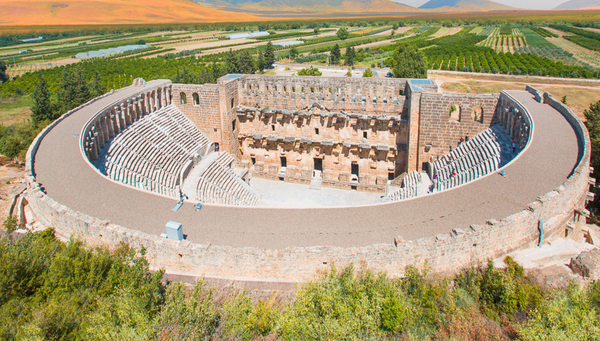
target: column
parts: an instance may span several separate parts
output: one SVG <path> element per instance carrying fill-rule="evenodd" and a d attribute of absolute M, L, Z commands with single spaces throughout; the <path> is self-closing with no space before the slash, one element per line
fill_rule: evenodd
<path fill-rule="evenodd" d="M 97 120 L 94 125 L 94 130 L 92 131 L 96 134 L 97 138 L 97 148 L 99 149 L 104 147 L 104 136 L 103 134 L 100 120 Z"/>
<path fill-rule="evenodd" d="M 129 125 L 133 123 L 133 112 L 132 114 L 133 108 L 133 100 L 128 100 L 126 103 L 125 115 L 125 119 L 126 125 Z"/>
<path fill-rule="evenodd" d="M 118 135 L 121 131 L 120 118 L 119 118 L 121 110 L 118 106 L 114 106 L 112 111 L 111 112 L 111 118 L 113 122 L 114 136 Z"/>
<path fill-rule="evenodd" d="M 118 116 L 120 124 L 120 127 L 121 131 L 125 130 L 128 124 L 127 121 L 127 114 L 128 116 L 127 109 L 127 103 L 126 101 L 120 104 L 120 113 Z"/>
<path fill-rule="evenodd" d="M 109 113 L 106 113 L 105 120 L 106 126 L 108 130 L 108 139 L 113 138 L 115 135 L 114 130 L 114 126 L 113 115 L 111 112 L 107 112 Z"/>

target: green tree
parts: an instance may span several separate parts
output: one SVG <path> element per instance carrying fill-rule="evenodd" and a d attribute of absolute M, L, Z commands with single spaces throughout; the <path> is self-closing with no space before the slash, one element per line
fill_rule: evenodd
<path fill-rule="evenodd" d="M 247 50 L 243 51 L 239 54 L 239 60 L 238 64 L 240 67 L 239 73 L 248 74 L 254 73 L 255 69 L 254 60 L 250 54 Z"/>
<path fill-rule="evenodd" d="M 567 103 L 567 95 L 565 95 L 561 98 L 561 102 L 566 105 Z"/>
<path fill-rule="evenodd" d="M 402 44 L 397 47 L 390 59 L 390 63 L 392 67 L 394 77 L 399 78 L 427 78 L 427 65 L 422 52 L 413 45 Z"/>
<path fill-rule="evenodd" d="M 600 165 L 600 101 L 591 104 L 589 108 L 584 111 L 585 125 L 589 132 L 592 150 L 591 157 L 590 161 L 595 170 L 598 170 Z"/>
<path fill-rule="evenodd" d="M 264 54 L 264 60 L 265 64 L 263 68 L 267 68 L 271 66 L 274 63 L 275 59 L 273 46 L 271 41 L 269 41 L 266 46 Z"/>
<path fill-rule="evenodd" d="M 208 68 L 202 68 L 198 75 L 198 79 L 197 84 L 201 84 L 212 83 L 211 75 L 209 72 Z"/>
<path fill-rule="evenodd" d="M 99 75 L 98 71 L 95 71 L 94 76 L 91 81 L 88 85 L 92 97 L 97 97 L 103 95 L 105 92 L 104 86 L 103 88 L 101 77 Z"/>
<path fill-rule="evenodd" d="M 367 68 L 363 73 L 363 77 L 366 78 L 373 77 L 373 74 L 370 68 Z"/>
<path fill-rule="evenodd" d="M 356 57 L 356 52 L 354 48 L 354 47 L 350 46 L 352 47 L 348 47 L 346 51 L 346 64 L 350 66 L 353 66 L 354 64 L 354 60 Z"/>
<path fill-rule="evenodd" d="M 293 59 L 294 59 L 299 55 L 299 51 L 298 50 L 296 47 L 293 47 L 289 52 L 289 56 Z"/>
<path fill-rule="evenodd" d="M 352 68 L 350 67 L 348 67 L 346 77 L 352 77 Z"/>
<path fill-rule="evenodd" d="M 44 77 L 40 76 L 39 75 L 38 82 L 32 95 L 33 101 L 33 105 L 31 108 L 31 118 L 35 125 L 40 122 L 46 120 L 51 121 L 55 119 L 55 109 L 51 99 L 51 94 L 46 81 Z"/>
<path fill-rule="evenodd" d="M 314 29 L 314 34 L 317 35 L 319 34 L 319 29 L 320 28 L 316 27 Z"/>
<path fill-rule="evenodd" d="M 63 72 L 63 75 L 61 85 L 58 96 L 62 111 L 65 112 L 78 106 L 90 100 L 92 96 L 88 87 L 81 67 L 75 67 L 77 68 L 68 69 Z"/>
<path fill-rule="evenodd" d="M 259 51 L 259 53 L 258 57 L 256 61 L 256 67 L 258 70 L 262 72 L 265 68 L 265 61 L 264 56 L 262 52 L 263 51 Z"/>
<path fill-rule="evenodd" d="M 9 80 L 9 77 L 6 72 L 7 68 L 4 61 L 0 61 L 0 83 L 3 83 Z"/>
<path fill-rule="evenodd" d="M 343 27 L 339 29 L 336 34 L 339 39 L 342 40 L 346 40 L 344 39 L 348 38 L 349 34 L 346 28 L 344 27 Z"/>
<path fill-rule="evenodd" d="M 231 49 L 230 50 L 226 55 L 225 57 L 225 61 L 227 72 L 228 73 L 239 73 L 240 69 L 239 60 L 235 52 Z"/>
<path fill-rule="evenodd" d="M 301 76 L 320 76 L 322 75 L 322 71 L 321 73 L 318 68 L 313 68 L 313 66 L 310 66 L 310 68 L 304 68 L 298 71 L 298 75 Z"/>
<path fill-rule="evenodd" d="M 338 44 L 335 44 L 331 50 L 330 54 L 331 56 L 331 60 L 332 64 L 337 64 L 339 61 L 341 57 L 341 52 L 340 48 Z"/>
<path fill-rule="evenodd" d="M 394 31 L 398 29 L 399 27 L 400 26 L 396 23 L 394 23 L 392 27 Z"/>

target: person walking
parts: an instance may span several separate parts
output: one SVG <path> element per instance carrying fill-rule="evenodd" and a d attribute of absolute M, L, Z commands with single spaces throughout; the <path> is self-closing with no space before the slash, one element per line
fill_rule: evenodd
<path fill-rule="evenodd" d="M 512 150 L 513 154 L 516 152 L 516 148 L 517 144 L 516 143 L 513 138 L 511 141 Z"/>

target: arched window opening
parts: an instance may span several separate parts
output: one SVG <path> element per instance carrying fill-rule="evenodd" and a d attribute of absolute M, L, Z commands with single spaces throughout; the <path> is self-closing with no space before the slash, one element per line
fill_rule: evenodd
<path fill-rule="evenodd" d="M 450 106 L 449 115 L 449 120 L 454 121 L 460 121 L 460 113 L 461 109 L 460 106 L 454 104 Z"/>
<path fill-rule="evenodd" d="M 472 116 L 472 120 L 476 122 L 482 123 L 483 121 L 483 110 L 481 106 L 475 106 L 473 109 Z"/>
<path fill-rule="evenodd" d="M 198 93 L 193 93 L 193 99 L 194 105 L 199 105 L 199 97 Z"/>
<path fill-rule="evenodd" d="M 184 92 L 181 92 L 180 95 L 180 104 L 187 104 L 187 100 L 186 95 Z"/>

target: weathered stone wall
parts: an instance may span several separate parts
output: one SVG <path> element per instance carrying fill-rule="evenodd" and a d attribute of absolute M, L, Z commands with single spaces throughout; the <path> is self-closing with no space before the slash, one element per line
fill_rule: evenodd
<path fill-rule="evenodd" d="M 580 218 L 573 212 L 583 204 L 588 187 L 590 147 L 589 137 L 583 125 L 567 108 L 560 111 L 571 121 L 582 144 L 581 159 L 573 173 L 561 186 L 537 199 L 522 210 L 499 221 L 490 221 L 484 225 L 472 225 L 469 229 L 456 228 L 450 233 L 404 242 L 399 239 L 397 244 L 378 244 L 365 247 L 346 248 L 321 246 L 309 247 L 290 247 L 283 250 L 272 250 L 256 248 L 237 248 L 170 240 L 136 231 L 85 215 L 58 203 L 44 193 L 36 181 L 33 169 L 35 154 L 44 135 L 72 112 L 66 114 L 40 133 L 28 150 L 26 167 L 27 199 L 38 220 L 45 226 L 54 227 L 60 237 L 66 240 L 72 237 L 80 238 L 90 246 L 118 247 L 122 241 L 137 249 L 145 248 L 147 257 L 154 269 L 164 268 L 169 272 L 219 278 L 257 278 L 265 280 L 300 281 L 311 278 L 315 273 L 332 263 L 342 266 L 351 263 L 360 263 L 376 271 L 385 271 L 392 277 L 401 276 L 406 265 L 422 266 L 426 263 L 435 272 L 453 272 L 463 267 L 472 265 L 517 249 L 535 245 L 539 237 L 538 228 L 538 217 L 544 221 L 544 235 L 555 235 L 564 231 L 564 224 Z M 561 106 L 548 96 L 547 101 L 553 105 Z M 521 107 L 523 114 L 528 115 L 527 111 Z"/>
<path fill-rule="evenodd" d="M 417 151 L 411 148 L 409 152 L 411 156 L 416 155 L 416 168 L 421 169 L 423 163 L 431 161 L 449 152 L 449 146 L 456 147 L 459 140 L 467 135 L 473 136 L 490 127 L 491 124 L 495 123 L 496 109 L 498 105 L 498 94 L 465 94 L 444 92 L 446 93 L 422 93 L 420 98 L 419 131 Z M 451 114 L 451 107 L 457 110 Z M 413 127 L 411 124 L 411 133 Z"/>
<path fill-rule="evenodd" d="M 184 84 L 172 84 L 172 91 L 173 98 L 172 102 L 183 114 L 193 122 L 195 126 L 211 140 L 216 143 L 223 143 L 224 140 L 228 140 L 230 136 L 226 136 L 223 131 L 223 124 L 220 112 L 221 108 L 220 91 L 220 86 L 215 84 L 194 85 Z M 185 93 L 185 97 L 181 96 Z"/>
<path fill-rule="evenodd" d="M 239 78 L 239 84 L 240 104 L 250 107 L 295 110 L 302 110 L 317 101 L 329 110 L 335 112 L 348 112 L 370 114 L 377 114 L 398 115 L 402 113 L 405 99 L 404 93 L 406 85 L 406 79 L 345 78 L 333 77 L 296 77 L 248 75 Z"/>
<path fill-rule="evenodd" d="M 237 84 L 241 106 L 262 109 L 255 115 L 237 115 L 240 128 L 238 137 L 241 141 L 241 162 L 249 168 L 253 166 L 253 175 L 273 179 L 282 178 L 286 181 L 309 184 L 317 161 L 322 163 L 324 185 L 339 188 L 383 191 L 389 177 L 395 177 L 406 170 L 408 127 L 404 118 L 406 80 L 309 77 L 282 77 L 247 75 L 230 82 Z M 308 115 L 282 114 L 286 111 L 306 111 Z M 358 176 L 351 181 L 353 163 L 358 169 Z M 280 172 L 283 157 L 287 165 L 285 173 Z M 281 112 L 274 115 L 263 115 L 262 111 Z M 310 143 L 298 143 L 301 138 L 310 139 Z M 346 117 L 346 112 L 352 113 L 357 116 Z M 262 135 L 258 140 L 251 136 Z M 225 83 L 225 78 L 218 81 Z"/>
<path fill-rule="evenodd" d="M 354 187 L 359 190 L 384 190 L 388 177 L 394 177 L 404 170 L 405 151 L 398 152 L 398 145 L 405 140 L 407 133 L 406 121 L 399 117 L 352 114 L 328 113 L 317 109 L 310 112 L 295 112 L 271 110 L 267 111 L 238 109 L 238 119 L 240 123 L 240 136 L 242 147 L 242 163 L 253 170 L 253 175 L 273 179 L 282 178 L 286 181 L 301 183 L 310 183 L 317 160 L 322 163 L 323 179 L 326 186 L 350 189 Z M 355 168 L 355 178 L 351 181 L 353 163 Z"/>
<path fill-rule="evenodd" d="M 235 109 L 239 104 L 239 100 L 238 85 L 236 81 L 224 82 L 222 77 L 219 82 L 220 117 L 222 124 L 221 130 L 223 134 L 222 136 L 220 148 L 235 156 L 237 162 L 239 163 L 241 159 L 241 154 L 240 145 L 238 137 L 239 131 L 239 124 Z"/>

